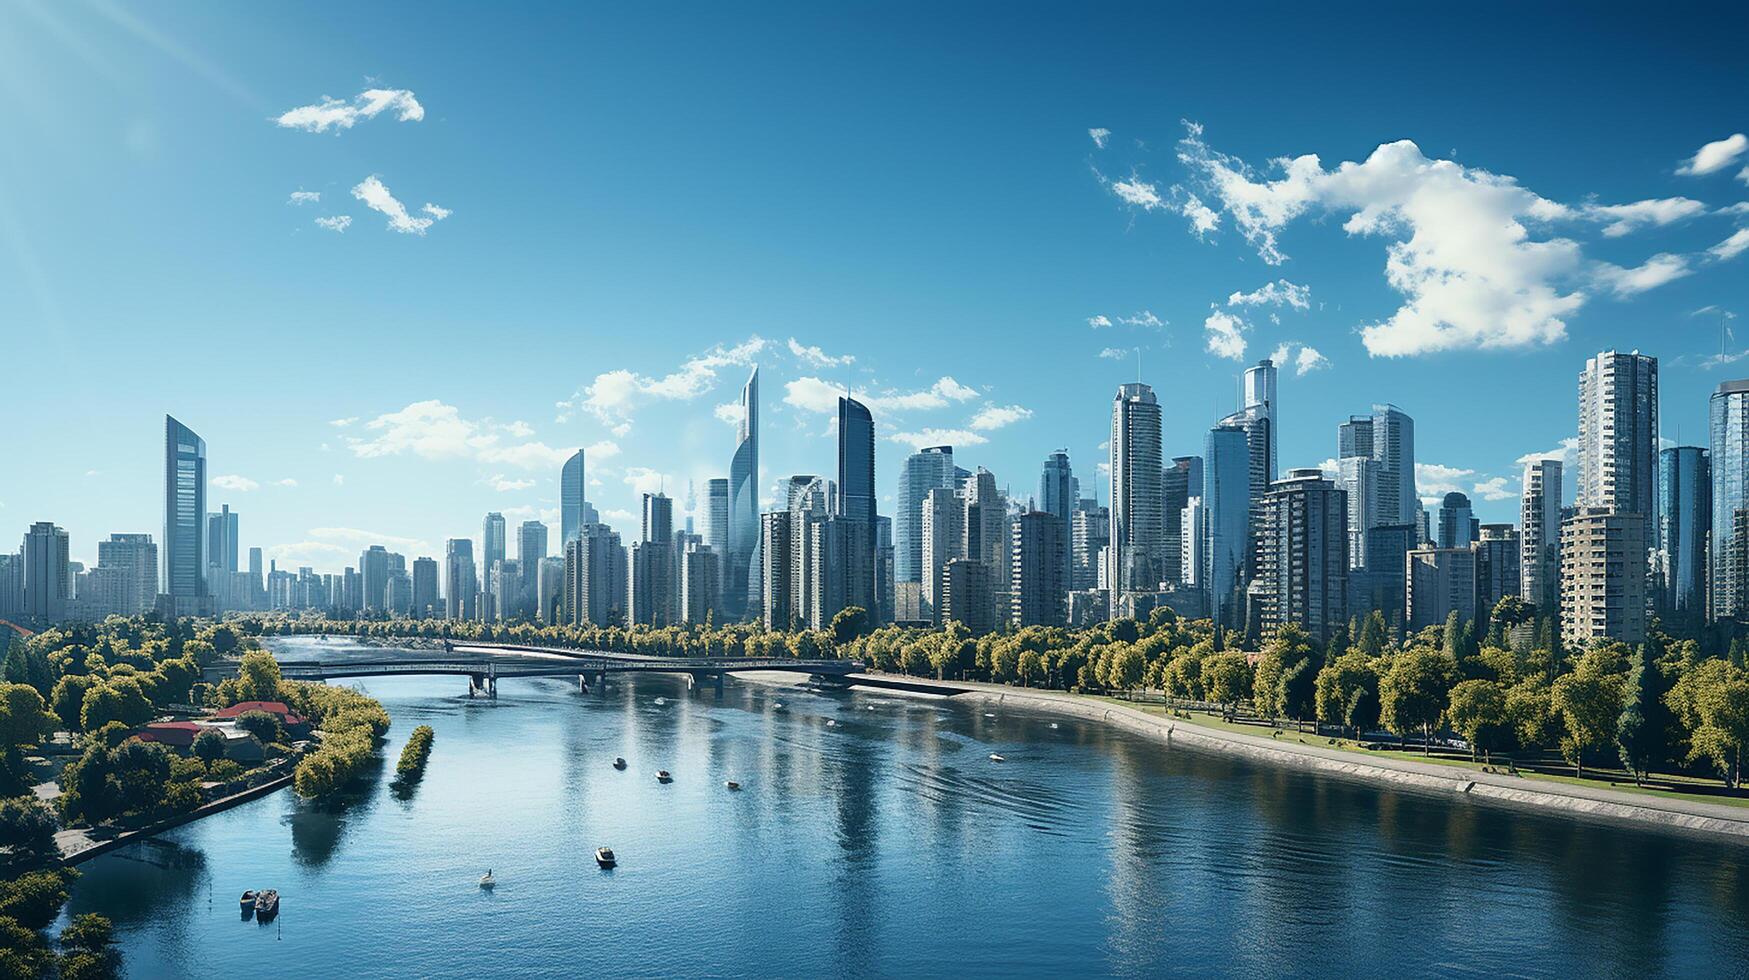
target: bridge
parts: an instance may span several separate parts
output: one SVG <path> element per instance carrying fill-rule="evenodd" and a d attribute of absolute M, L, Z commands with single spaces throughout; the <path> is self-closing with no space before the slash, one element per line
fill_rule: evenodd
<path fill-rule="evenodd" d="M 664 673 L 685 675 L 690 689 L 709 682 L 720 695 L 726 674 L 750 671 L 781 671 L 805 674 L 826 681 L 836 681 L 866 668 L 862 661 L 782 658 L 672 658 L 493 643 L 446 643 L 442 656 L 415 656 L 327 662 L 295 661 L 280 663 L 281 677 L 288 680 L 321 681 L 378 676 L 409 675 L 452 675 L 469 677 L 469 696 L 496 697 L 498 679 L 509 677 L 577 677 L 580 691 L 600 690 L 608 673 Z M 204 669 L 209 680 L 235 675 L 239 664 L 225 663 Z M 512 660 L 486 659 L 495 655 L 510 655 Z M 475 654 L 472 659 L 456 654 Z"/>

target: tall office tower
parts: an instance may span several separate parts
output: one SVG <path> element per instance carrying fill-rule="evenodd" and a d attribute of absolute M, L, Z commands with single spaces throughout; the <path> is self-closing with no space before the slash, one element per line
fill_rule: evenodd
<path fill-rule="evenodd" d="M 1374 430 L 1373 416 L 1352 416 L 1339 425 L 1336 484 L 1347 494 L 1350 543 L 1350 560 L 1354 568 L 1366 568 L 1366 533 L 1379 519 L 1378 480 L 1378 465 L 1373 456 Z M 1395 518 L 1396 502 L 1394 498 L 1389 505 Z"/>
<path fill-rule="evenodd" d="M 25 568 L 24 557 L 21 551 L 13 554 L 0 553 L 0 618 L 22 618 L 24 607 L 24 590 Z"/>
<path fill-rule="evenodd" d="M 1709 400 L 1711 493 L 1708 602 L 1709 620 L 1749 619 L 1749 379 L 1721 383 Z"/>
<path fill-rule="evenodd" d="M 1065 577 L 1066 564 L 1063 556 L 1065 540 L 1061 517 L 1048 511 L 1029 511 L 1018 516 L 1012 525 L 1009 593 L 1011 605 L 1009 619 L 1016 627 L 1066 625 L 1066 597 L 1069 583 Z"/>
<path fill-rule="evenodd" d="M 1164 470 L 1162 478 L 1162 495 L 1164 558 L 1162 564 L 1162 578 L 1168 583 L 1183 584 L 1194 574 L 1184 568 L 1182 562 L 1184 529 L 1182 523 L 1182 513 L 1189 499 L 1201 493 L 1202 481 L 1202 458 L 1197 456 L 1183 456 L 1174 458 Z"/>
<path fill-rule="evenodd" d="M 362 607 L 363 590 L 361 577 L 353 567 L 345 567 L 340 579 L 340 587 L 337 593 L 331 590 L 331 600 L 335 608 L 346 614 L 357 613 Z M 482 610 L 481 618 L 487 618 L 486 610 Z"/>
<path fill-rule="evenodd" d="M 1419 539 L 1422 547 L 1436 547 L 1437 543 L 1434 537 L 1429 512 L 1423 508 L 1418 514 L 1419 532 Z"/>
<path fill-rule="evenodd" d="M 1111 589 L 1110 606 L 1115 611 L 1123 592 L 1155 592 L 1160 585 L 1161 559 L 1164 546 L 1161 477 L 1161 411 L 1151 386 L 1140 383 L 1120 385 L 1113 403 L 1110 440 L 1111 518 L 1108 579 Z"/>
<path fill-rule="evenodd" d="M 728 532 L 725 542 L 724 595 L 724 618 L 728 621 L 742 621 L 758 610 L 762 575 L 758 555 L 760 544 L 758 430 L 758 370 L 755 366 L 741 393 L 736 446 L 729 471 Z"/>
<path fill-rule="evenodd" d="M 1414 422 L 1409 416 L 1393 405 L 1374 405 L 1371 428 L 1374 489 L 1372 526 L 1417 523 L 1423 519 L 1423 510 L 1416 488 L 1415 475 Z"/>
<path fill-rule="evenodd" d="M 860 541 L 843 557 L 857 564 L 845 569 L 845 604 L 863 607 L 870 617 L 878 616 L 876 589 L 876 531 L 877 505 L 875 489 L 875 434 L 871 415 L 867 407 L 852 398 L 840 397 L 838 404 L 838 485 L 839 499 L 836 512 L 841 518 L 859 524 L 861 529 L 842 532 L 860 536 Z"/>
<path fill-rule="evenodd" d="M 482 528 L 482 562 L 480 573 L 483 586 L 478 604 L 479 616 L 482 620 L 489 621 L 496 617 L 500 600 L 496 592 L 497 568 L 507 557 L 507 523 L 500 512 L 489 512 L 484 518 Z"/>
<path fill-rule="evenodd" d="M 1240 426 L 1221 424 L 1210 429 L 1205 441 L 1202 499 L 1205 567 L 1200 577 L 1201 586 L 1208 591 L 1211 616 L 1219 626 L 1236 627 L 1244 624 L 1244 583 L 1242 577 L 1249 537 L 1251 488 L 1251 454 L 1246 431 Z"/>
<path fill-rule="evenodd" d="M 1419 528 L 1414 524 L 1377 525 L 1370 529 L 1365 538 L 1368 554 L 1364 567 L 1351 570 L 1350 599 L 1351 615 L 1380 611 L 1388 625 L 1400 626 L 1405 609 L 1407 554 L 1420 546 Z"/>
<path fill-rule="evenodd" d="M 729 506 L 729 481 L 725 478 L 714 478 L 708 481 L 706 495 L 704 541 L 721 560 L 725 560 L 727 553 Z"/>
<path fill-rule="evenodd" d="M 412 612 L 412 583 L 410 575 L 406 571 L 397 569 L 389 574 L 385 587 L 385 601 L 384 606 L 387 612 L 393 616 L 400 617 L 410 616 Z"/>
<path fill-rule="evenodd" d="M 965 512 L 962 499 L 950 488 L 934 488 L 925 496 L 921 510 L 921 554 L 920 571 L 925 616 L 934 617 L 942 572 L 949 560 L 965 557 L 963 528 Z"/>
<path fill-rule="evenodd" d="M 117 533 L 110 536 L 109 540 L 98 543 L 98 568 L 115 569 L 124 577 L 121 592 L 112 612 L 125 616 L 139 615 L 153 610 L 158 592 L 158 550 L 150 534 L 138 533 Z"/>
<path fill-rule="evenodd" d="M 1287 623 L 1295 623 L 1323 642 L 1348 619 L 1349 547 L 1346 495 L 1317 468 L 1292 470 L 1266 493 L 1264 532 L 1259 545 L 1259 582 L 1262 586 L 1261 625 L 1265 633 Z"/>
<path fill-rule="evenodd" d="M 69 579 L 69 539 L 66 531 L 50 522 L 38 522 L 30 526 L 23 539 L 24 581 L 24 616 L 44 627 L 65 620 L 72 595 Z"/>
<path fill-rule="evenodd" d="M 924 501 L 930 491 L 937 489 L 952 489 L 956 483 L 952 446 L 938 446 L 923 449 L 907 458 L 902 468 L 897 492 L 894 518 L 895 580 L 899 582 L 923 582 L 923 538 L 922 525 Z"/>
<path fill-rule="evenodd" d="M 1705 619 L 1708 539 L 1712 531 L 1712 506 L 1713 484 L 1710 450 L 1699 447 L 1674 447 L 1660 451 L 1658 489 L 1658 534 L 1654 574 L 1656 589 L 1654 605 L 1669 627 L 1678 627 L 1688 635 Z"/>
<path fill-rule="evenodd" d="M 560 483 L 561 549 L 564 543 L 574 540 L 580 535 L 582 526 L 586 521 L 586 486 L 585 451 L 579 449 L 563 464 Z"/>
<path fill-rule="evenodd" d="M 238 515 L 231 511 L 228 504 L 223 504 L 220 512 L 206 515 L 207 529 L 205 540 L 206 554 L 204 562 L 210 573 L 215 570 L 221 574 L 239 571 Z"/>
<path fill-rule="evenodd" d="M 661 493 L 647 494 L 642 495 L 641 540 L 633 546 L 629 562 L 630 584 L 629 613 L 633 624 L 664 626 L 679 622 L 678 597 L 678 564 L 674 550 L 672 499 Z"/>
<path fill-rule="evenodd" d="M 700 542 L 689 542 L 680 555 L 680 604 L 682 621 L 691 624 L 701 624 L 712 620 L 718 604 L 721 592 L 719 556 L 707 545 Z"/>
<path fill-rule="evenodd" d="M 539 562 L 536 578 L 537 620 L 544 624 L 556 624 L 564 622 L 562 618 L 566 563 L 563 555 L 543 557 Z"/>
<path fill-rule="evenodd" d="M 548 556 L 548 526 L 538 519 L 522 522 L 518 530 L 518 557 L 522 574 L 521 598 L 518 604 L 522 615 L 532 619 L 538 619 L 538 580 L 541 562 Z"/>
<path fill-rule="evenodd" d="M 390 553 L 382 545 L 371 545 L 360 556 L 358 569 L 362 580 L 362 604 L 357 608 L 366 612 L 387 610 L 386 595 L 387 581 L 391 571 Z"/>
<path fill-rule="evenodd" d="M 163 586 L 171 601 L 171 611 L 178 615 L 201 613 L 206 590 L 204 565 L 206 520 L 206 448 L 204 440 L 172 417 L 166 415 L 164 532 L 162 544 Z"/>
<path fill-rule="evenodd" d="M 962 497 L 965 509 L 961 525 L 964 538 L 960 555 L 992 565 L 993 585 L 997 592 L 1006 592 L 1010 545 L 1007 524 L 1007 500 L 998 487 L 994 474 L 980 466 L 972 476 L 963 482 Z"/>
<path fill-rule="evenodd" d="M 642 494 L 641 533 L 641 541 L 664 544 L 671 544 L 673 535 L 672 499 L 661 493 L 651 494 Z"/>
<path fill-rule="evenodd" d="M 988 564 L 965 558 L 955 558 L 946 563 L 939 578 L 937 619 L 940 623 L 959 622 L 973 636 L 989 633 L 997 628 L 997 605 L 991 579 L 991 569 Z"/>
<path fill-rule="evenodd" d="M 523 613 L 522 596 L 523 575 L 520 561 L 516 559 L 505 559 L 499 563 L 488 578 L 489 589 L 496 608 L 492 609 L 495 620 L 505 621 L 520 617 Z"/>
<path fill-rule="evenodd" d="M 762 536 L 761 551 L 762 597 L 762 621 L 767 629 L 780 630 L 789 629 L 797 620 L 798 612 L 792 605 L 792 573 L 794 565 L 792 553 L 793 529 L 796 515 L 785 510 L 765 513 L 761 518 Z"/>
<path fill-rule="evenodd" d="M 1490 614 L 1502 598 L 1520 595 L 1522 543 L 1517 528 L 1509 523 L 1480 525 L 1477 539 L 1470 546 L 1477 556 L 1475 561 L 1478 616 Z"/>
<path fill-rule="evenodd" d="M 1623 354 L 1607 350 L 1588 360 L 1579 377 L 1579 469 L 1576 505 L 1583 508 L 1603 508 L 1640 515 L 1647 552 L 1656 546 L 1656 473 L 1659 431 L 1658 412 L 1658 363 L 1655 357 L 1636 353 Z"/>
<path fill-rule="evenodd" d="M 895 600 L 893 526 L 891 518 L 883 515 L 877 515 L 875 525 L 874 585 L 875 591 L 875 608 L 871 610 L 876 624 L 893 623 Z"/>
<path fill-rule="evenodd" d="M 1180 513 L 1180 566 L 1181 572 L 1178 585 L 1199 589 L 1203 584 L 1202 574 L 1206 564 L 1207 543 L 1206 526 L 1207 514 L 1202 502 L 1199 485 L 1197 495 L 1189 497 Z"/>
<path fill-rule="evenodd" d="M 1580 506 L 1562 524 L 1561 565 L 1561 628 L 1564 647 L 1577 651 L 1597 637 L 1638 644 L 1646 635 L 1647 579 L 1644 520 L 1640 512 Z"/>
<path fill-rule="evenodd" d="M 1465 621 L 1475 620 L 1477 614 L 1476 553 L 1471 548 L 1454 549 L 1420 548 L 1407 553 L 1404 592 L 1405 600 L 1404 621 L 1407 629 L 1412 631 L 1435 625 L 1443 625 L 1454 610 Z"/>
<path fill-rule="evenodd" d="M 1037 499 L 1037 509 L 1057 516 L 1062 525 L 1067 527 L 1078 502 L 1075 480 L 1067 451 L 1059 450 L 1048 455 L 1042 466 Z"/>
<path fill-rule="evenodd" d="M 1264 359 L 1244 372 L 1241 384 L 1241 403 L 1244 410 L 1254 411 L 1267 419 L 1267 452 L 1262 475 L 1266 486 L 1275 480 L 1277 472 L 1277 450 L 1279 439 L 1279 404 L 1277 394 L 1277 368 L 1271 359 Z"/>
<path fill-rule="evenodd" d="M 1552 614 L 1558 610 L 1560 592 L 1559 583 L 1559 553 L 1563 463 L 1554 459 L 1537 459 L 1526 464 L 1522 480 L 1521 511 L 1520 595 L 1541 613 Z"/>
<path fill-rule="evenodd" d="M 428 618 L 438 615 L 442 608 L 439 596 L 439 575 L 438 564 L 434 559 L 427 557 L 418 557 L 412 564 L 410 605 L 411 613 L 415 618 Z"/>
<path fill-rule="evenodd" d="M 583 527 L 578 540 L 568 543 L 565 549 L 563 621 L 575 625 L 612 626 L 623 622 L 627 595 L 628 561 L 619 535 L 607 526 L 592 522 Z"/>
<path fill-rule="evenodd" d="M 451 620 L 472 620 L 477 616 L 476 605 L 478 581 L 471 539 L 451 539 L 446 542 L 445 601 L 445 615 Z"/>
<path fill-rule="evenodd" d="M 801 619 L 811 629 L 826 629 L 838 612 L 853 605 L 867 609 L 872 586 L 872 562 L 869 553 L 870 543 L 864 522 L 834 516 L 805 518 L 799 526 L 801 532 L 796 543 L 800 545 L 800 573 L 792 582 L 792 588 L 799 587 L 794 601 L 801 611 Z"/>
<path fill-rule="evenodd" d="M 1444 497 L 1439 511 L 1438 532 L 1438 548 L 1466 548 L 1477 539 L 1479 525 L 1473 514 L 1473 509 L 1469 498 L 1461 492 L 1449 492 Z"/>
<path fill-rule="evenodd" d="M 1100 556 L 1108 544 L 1111 522 L 1108 508 L 1083 501 L 1083 505 L 1073 513 L 1071 528 L 1071 587 L 1074 592 L 1097 588 L 1100 580 Z"/>
<path fill-rule="evenodd" d="M 264 595 L 264 558 L 262 549 L 258 547 L 250 547 L 248 551 L 248 571 L 252 584 L 255 601 L 254 608 L 263 608 L 262 600 Z"/>

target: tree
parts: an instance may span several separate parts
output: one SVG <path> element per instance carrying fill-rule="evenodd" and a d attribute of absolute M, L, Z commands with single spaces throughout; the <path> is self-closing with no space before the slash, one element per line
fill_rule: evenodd
<path fill-rule="evenodd" d="M 1353 651 L 1330 661 L 1318 672 L 1315 682 L 1315 699 L 1316 717 L 1321 722 L 1342 727 L 1358 737 L 1361 731 L 1377 725 L 1379 714 L 1378 690 L 1379 676 L 1373 659 L 1361 651 Z"/>
<path fill-rule="evenodd" d="M 1456 665 L 1446 654 L 1417 647 L 1397 655 L 1380 681 L 1381 723 L 1401 739 L 1417 729 L 1423 734 L 1424 754 L 1430 752 L 1431 733 L 1444 711 L 1456 671 Z"/>
<path fill-rule="evenodd" d="M 235 721 L 236 727 L 254 736 L 266 745 L 282 741 L 283 735 L 279 719 L 266 711 L 250 710 L 239 714 Z"/>
<path fill-rule="evenodd" d="M 6 851 L 4 868 L 7 874 L 14 874 L 25 869 L 42 866 L 58 860 L 61 854 L 54 838 L 58 825 L 53 815 L 45 805 L 34 797 L 29 795 L 10 798 L 0 802 L 0 844 Z"/>
<path fill-rule="evenodd" d="M 1137 646 L 1131 643 L 1123 643 L 1114 651 L 1108 663 L 1107 686 L 1127 693 L 1133 690 L 1141 681 L 1144 668 L 1144 658 Z"/>
<path fill-rule="evenodd" d="M 76 872 L 62 868 L 26 872 L 11 881 L 0 882 L 0 916 L 8 917 L 31 929 L 44 929 L 58 916 L 68 897 L 67 887 Z"/>
<path fill-rule="evenodd" d="M 87 675 L 69 674 L 61 678 L 50 691 L 50 707 L 69 729 L 76 732 L 82 731 L 81 711 L 86 693 L 100 681 Z"/>
<path fill-rule="evenodd" d="M 130 811 L 148 813 L 160 804 L 171 773 L 170 754 L 164 746 L 135 739 L 124 743 L 111 753 L 111 762 L 121 789 L 121 805 L 124 812 Z"/>
<path fill-rule="evenodd" d="M 1589 748 L 1607 744 L 1613 740 L 1622 709 L 1621 679 L 1589 670 L 1576 670 L 1557 678 L 1550 688 L 1551 706 L 1561 717 L 1567 733 L 1561 740 L 1561 750 L 1564 758 L 1575 766 L 1575 776 L 1583 776 L 1584 753 Z"/>
<path fill-rule="evenodd" d="M 89 913 L 76 916 L 60 935 L 61 954 L 59 968 L 60 980 L 112 980 L 120 975 L 120 955 L 116 949 L 112 922 L 104 916 Z"/>
<path fill-rule="evenodd" d="M 121 677 L 98 684 L 87 691 L 80 713 L 81 727 L 85 732 L 94 732 L 113 722 L 129 727 L 138 726 L 151 718 L 153 713 L 152 705 L 137 682 L 131 678 Z"/>
<path fill-rule="evenodd" d="M 1506 742 L 1510 729 L 1505 690 L 1497 682 L 1489 680 L 1466 680 L 1455 685 L 1450 692 L 1447 714 L 1452 728 L 1462 734 L 1471 747 L 1473 762 L 1479 751 L 1488 752 Z"/>
<path fill-rule="evenodd" d="M 1659 641 L 1649 638 L 1635 653 L 1624 687 L 1623 707 L 1616 724 L 1616 740 L 1624 768 L 1633 773 L 1637 784 L 1643 783 L 1645 775 L 1666 762 L 1670 755 L 1668 736 L 1669 710 L 1664 701 L 1667 687 L 1663 673 L 1657 663 L 1657 654 L 1662 650 Z"/>
<path fill-rule="evenodd" d="M 867 633 L 870 626 L 868 611 L 863 607 L 852 605 L 841 609 L 830 621 L 830 630 L 835 646 L 846 646 L 854 639 Z"/>
<path fill-rule="evenodd" d="M 1297 721 L 1315 713 L 1315 681 L 1320 665 L 1317 643 L 1297 624 L 1287 623 L 1278 627 L 1257 667 L 1253 684 L 1254 700 L 1260 713 L 1272 718 L 1291 717 Z"/>
<path fill-rule="evenodd" d="M 1688 761 L 1711 760 L 1721 774 L 1728 788 L 1741 784 L 1741 763 L 1744 747 L 1749 744 L 1749 672 L 1727 660 L 1712 659 L 1688 670 L 1673 687 L 1666 700 L 1691 735 Z"/>
<path fill-rule="evenodd" d="M 39 744 L 42 738 L 52 735 L 58 726 L 59 719 L 49 712 L 41 694 L 34 687 L 24 684 L 0 682 L 0 748 L 10 754 L 21 748 Z"/>
<path fill-rule="evenodd" d="M 197 734 L 193 741 L 192 747 L 193 755 L 204 762 L 210 763 L 224 758 L 226 753 L 226 740 L 223 734 L 215 729 L 208 728 Z"/>
<path fill-rule="evenodd" d="M 11 917 L 0 916 L 0 975 L 9 978 L 38 978 L 47 975 L 52 960 L 41 936 Z"/>
<path fill-rule="evenodd" d="M 1201 681 L 1205 695 L 1208 699 L 1230 707 L 1251 694 L 1253 671 L 1242 652 L 1232 651 L 1218 653 L 1204 659 L 1201 668 Z"/>
<path fill-rule="evenodd" d="M 279 666 L 270 653 L 264 650 L 252 650 L 242 655 L 236 689 L 236 702 L 256 700 L 276 700 L 280 697 L 279 687 L 281 678 Z"/>

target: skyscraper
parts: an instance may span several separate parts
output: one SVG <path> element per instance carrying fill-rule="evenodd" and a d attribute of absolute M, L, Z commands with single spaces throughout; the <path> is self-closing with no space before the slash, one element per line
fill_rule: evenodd
<path fill-rule="evenodd" d="M 728 531 L 725 554 L 723 611 L 727 620 L 739 621 L 757 609 L 762 577 L 758 555 L 760 545 L 758 429 L 758 370 L 755 366 L 741 393 L 736 446 L 730 465 Z"/>
<path fill-rule="evenodd" d="M 1210 611 L 1216 624 L 1232 627 L 1244 624 L 1242 572 L 1245 564 L 1250 523 L 1251 477 L 1251 454 L 1245 430 L 1239 426 L 1220 424 L 1210 430 L 1205 441 L 1202 500 L 1205 568 L 1199 583 L 1208 590 Z"/>
<path fill-rule="evenodd" d="M 1710 398 L 1709 415 L 1711 486 L 1711 526 L 1709 554 L 1709 620 L 1742 619 L 1749 615 L 1749 379 L 1721 383 Z"/>
<path fill-rule="evenodd" d="M 1317 468 L 1292 470 L 1285 478 L 1272 484 L 1265 498 L 1264 532 L 1260 541 L 1258 582 L 1262 585 L 1261 625 L 1265 632 L 1286 623 L 1295 623 L 1322 642 L 1348 618 L 1348 585 L 1349 577 L 1347 507 L 1344 493 Z"/>
<path fill-rule="evenodd" d="M 538 618 L 538 607 L 539 577 L 541 564 L 548 554 L 548 526 L 538 519 L 522 522 L 518 530 L 518 556 L 521 574 L 521 591 L 516 604 L 520 613 L 529 618 Z"/>
<path fill-rule="evenodd" d="M 452 539 L 447 540 L 446 548 L 445 593 L 447 619 L 470 620 L 476 617 L 476 594 L 478 590 L 478 581 L 471 539 Z"/>
<path fill-rule="evenodd" d="M 427 557 L 419 557 L 413 562 L 411 580 L 411 613 L 416 618 L 426 618 L 438 615 L 442 612 L 438 583 L 439 575 L 438 564 L 434 559 Z"/>
<path fill-rule="evenodd" d="M 387 600 L 388 580 L 393 570 L 391 556 L 383 545 L 371 545 L 360 556 L 358 569 L 362 580 L 363 597 L 360 612 L 389 611 Z"/>
<path fill-rule="evenodd" d="M 123 584 L 117 601 L 109 612 L 126 616 L 138 615 L 152 610 L 156 601 L 158 577 L 158 550 L 149 533 L 124 534 L 119 533 L 98 544 L 99 568 L 114 569 L 122 576 Z"/>
<path fill-rule="evenodd" d="M 1064 537 L 1062 552 L 1064 565 L 1062 579 L 1063 588 L 1067 589 L 1072 578 L 1073 557 L 1070 542 L 1073 526 L 1073 516 L 1078 500 L 1077 483 L 1066 451 L 1058 451 L 1047 456 L 1041 471 L 1037 501 L 1037 508 L 1058 518 L 1057 528 Z"/>
<path fill-rule="evenodd" d="M 1009 593 L 1011 605 L 1008 618 L 1016 626 L 1060 626 L 1066 623 L 1065 537 L 1060 519 L 1056 514 L 1045 511 L 1029 511 L 1018 516 L 1012 525 Z"/>
<path fill-rule="evenodd" d="M 1202 458 L 1197 456 L 1181 456 L 1173 459 L 1163 472 L 1162 493 L 1164 555 L 1162 577 L 1167 582 L 1181 584 L 1195 577 L 1194 572 L 1183 567 L 1184 535 L 1183 512 L 1191 498 L 1200 494 L 1202 489 Z"/>
<path fill-rule="evenodd" d="M 1517 528 L 1509 523 L 1480 525 L 1477 538 L 1470 546 L 1475 555 L 1475 567 L 1478 616 L 1490 614 L 1502 598 L 1520 595 L 1522 546 Z"/>
<path fill-rule="evenodd" d="M 895 581 L 900 582 L 921 582 L 925 580 L 923 561 L 923 506 L 929 492 L 936 489 L 952 489 L 955 481 L 955 469 L 952 446 L 938 446 L 923 449 L 907 458 L 903 466 L 897 491 L 894 519 Z"/>
<path fill-rule="evenodd" d="M 1654 356 L 1606 351 L 1588 360 L 1579 376 L 1578 477 L 1576 505 L 1583 508 L 1602 508 L 1639 515 L 1648 553 L 1655 546 L 1658 434 L 1658 362 Z"/>
<path fill-rule="evenodd" d="M 489 512 L 484 518 L 482 528 L 482 562 L 480 573 L 482 584 L 478 605 L 480 619 L 488 621 L 496 617 L 502 600 L 498 593 L 499 572 L 498 567 L 507 559 L 507 527 L 505 519 L 500 512 Z"/>
<path fill-rule="evenodd" d="M 1531 461 L 1525 465 L 1521 501 L 1520 564 L 1521 596 L 1542 614 L 1551 615 L 1558 611 L 1560 592 L 1560 519 L 1562 499 L 1563 464 L 1560 460 L 1544 458 Z"/>
<path fill-rule="evenodd" d="M 1267 419 L 1267 447 L 1262 475 L 1266 485 L 1274 481 L 1277 473 L 1277 457 L 1279 437 L 1279 405 L 1277 393 L 1277 368 L 1271 359 L 1264 359 L 1244 372 L 1241 384 L 1241 399 L 1243 408 Z"/>
<path fill-rule="evenodd" d="M 920 573 L 926 615 L 935 615 L 942 572 L 949 560 L 964 557 L 964 524 L 965 512 L 962 498 L 950 488 L 936 488 L 929 491 L 923 502 L 921 523 L 922 551 Z"/>
<path fill-rule="evenodd" d="M 1408 415 L 1392 404 L 1374 405 L 1371 430 L 1375 479 L 1373 526 L 1404 524 L 1418 524 L 1422 519 L 1423 511 L 1416 488 L 1414 437 L 1414 422 Z"/>
<path fill-rule="evenodd" d="M 628 589 L 628 576 L 626 552 L 617 533 L 600 523 L 587 523 L 578 540 L 566 544 L 565 552 L 563 620 L 574 625 L 610 626 L 623 622 Z"/>
<path fill-rule="evenodd" d="M 1479 526 L 1473 515 L 1473 509 L 1468 496 L 1460 492 L 1449 492 L 1444 497 L 1439 511 L 1438 526 L 1438 546 L 1442 548 L 1466 548 L 1478 538 Z"/>
<path fill-rule="evenodd" d="M 220 512 L 207 514 L 206 555 L 205 560 L 209 581 L 209 593 L 211 584 L 210 580 L 214 571 L 223 574 L 233 573 L 239 570 L 238 514 L 231 511 L 228 504 L 222 504 Z"/>
<path fill-rule="evenodd" d="M 1658 504 L 1658 536 L 1654 572 L 1656 583 L 1655 605 L 1669 628 L 1679 626 L 1688 633 L 1705 618 L 1708 538 L 1712 531 L 1711 510 L 1713 490 L 1709 450 L 1699 447 L 1675 447 L 1662 450 L 1659 457 Z"/>
<path fill-rule="evenodd" d="M 162 555 L 164 566 L 163 585 L 177 615 L 201 612 L 201 599 L 206 595 L 204 557 L 206 482 L 206 448 L 204 440 L 170 416 L 166 415 L 164 529 Z"/>
<path fill-rule="evenodd" d="M 586 488 L 585 451 L 579 448 L 563 465 L 561 475 L 560 500 L 561 522 L 561 551 L 564 544 L 577 538 L 586 519 Z"/>
<path fill-rule="evenodd" d="M 1570 650 L 1579 650 L 1594 639 L 1603 638 L 1636 644 L 1645 640 L 1647 609 L 1647 554 L 1643 516 L 1638 512 L 1605 507 L 1578 507 L 1562 524 L 1560 617 L 1562 642 Z"/>
<path fill-rule="evenodd" d="M 40 625 L 57 624 L 67 618 L 69 601 L 72 597 L 69 576 L 69 539 L 66 531 L 50 522 L 38 522 L 30 526 L 23 540 L 24 578 L 24 615 Z"/>
<path fill-rule="evenodd" d="M 719 566 L 727 551 L 729 512 L 729 481 L 725 478 L 713 478 L 708 481 L 706 495 L 706 516 L 704 532 L 704 541 L 719 558 Z"/>
<path fill-rule="evenodd" d="M 1107 576 L 1111 587 L 1110 605 L 1115 611 L 1124 592 L 1154 592 L 1159 588 L 1163 545 L 1161 418 L 1160 408 L 1151 387 L 1138 382 L 1120 385 L 1113 402 L 1110 443 L 1111 497 L 1110 571 Z"/>
<path fill-rule="evenodd" d="M 838 471 L 839 513 L 850 520 L 862 522 L 866 526 L 872 553 L 872 538 L 874 519 L 876 514 L 874 429 L 870 412 L 863 404 L 851 398 L 840 397 L 838 401 Z"/>

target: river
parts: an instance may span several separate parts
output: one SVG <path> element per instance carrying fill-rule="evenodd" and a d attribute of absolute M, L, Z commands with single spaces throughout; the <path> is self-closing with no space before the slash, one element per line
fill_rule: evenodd
<path fill-rule="evenodd" d="M 393 677 L 363 683 L 395 719 L 380 768 L 341 802 L 316 806 L 285 790 L 83 864 L 68 913 L 99 912 L 114 920 L 129 977 L 253 976 L 879 976 L 1212 975 L 1394 977 L 1411 975 L 1680 977 L 1742 975 L 1749 965 L 1749 849 L 1737 844 L 1456 802 L 1161 744 L 1085 721 L 943 701 L 743 683 L 689 694 L 682 678 L 647 675 L 584 695 L 570 679 L 501 680 L 497 700 L 469 700 L 463 677 Z M 437 732 L 426 778 L 409 790 L 393 785 L 393 759 L 417 724 Z M 279 889 L 283 912 L 271 926 L 241 919 L 235 899 L 245 888 Z M 382 649 L 293 639 L 277 645 L 281 658 L 384 655 Z M 601 843 L 615 848 L 621 866 L 599 871 L 590 854 Z M 475 883 L 489 866 L 500 884 L 488 893 Z"/>

